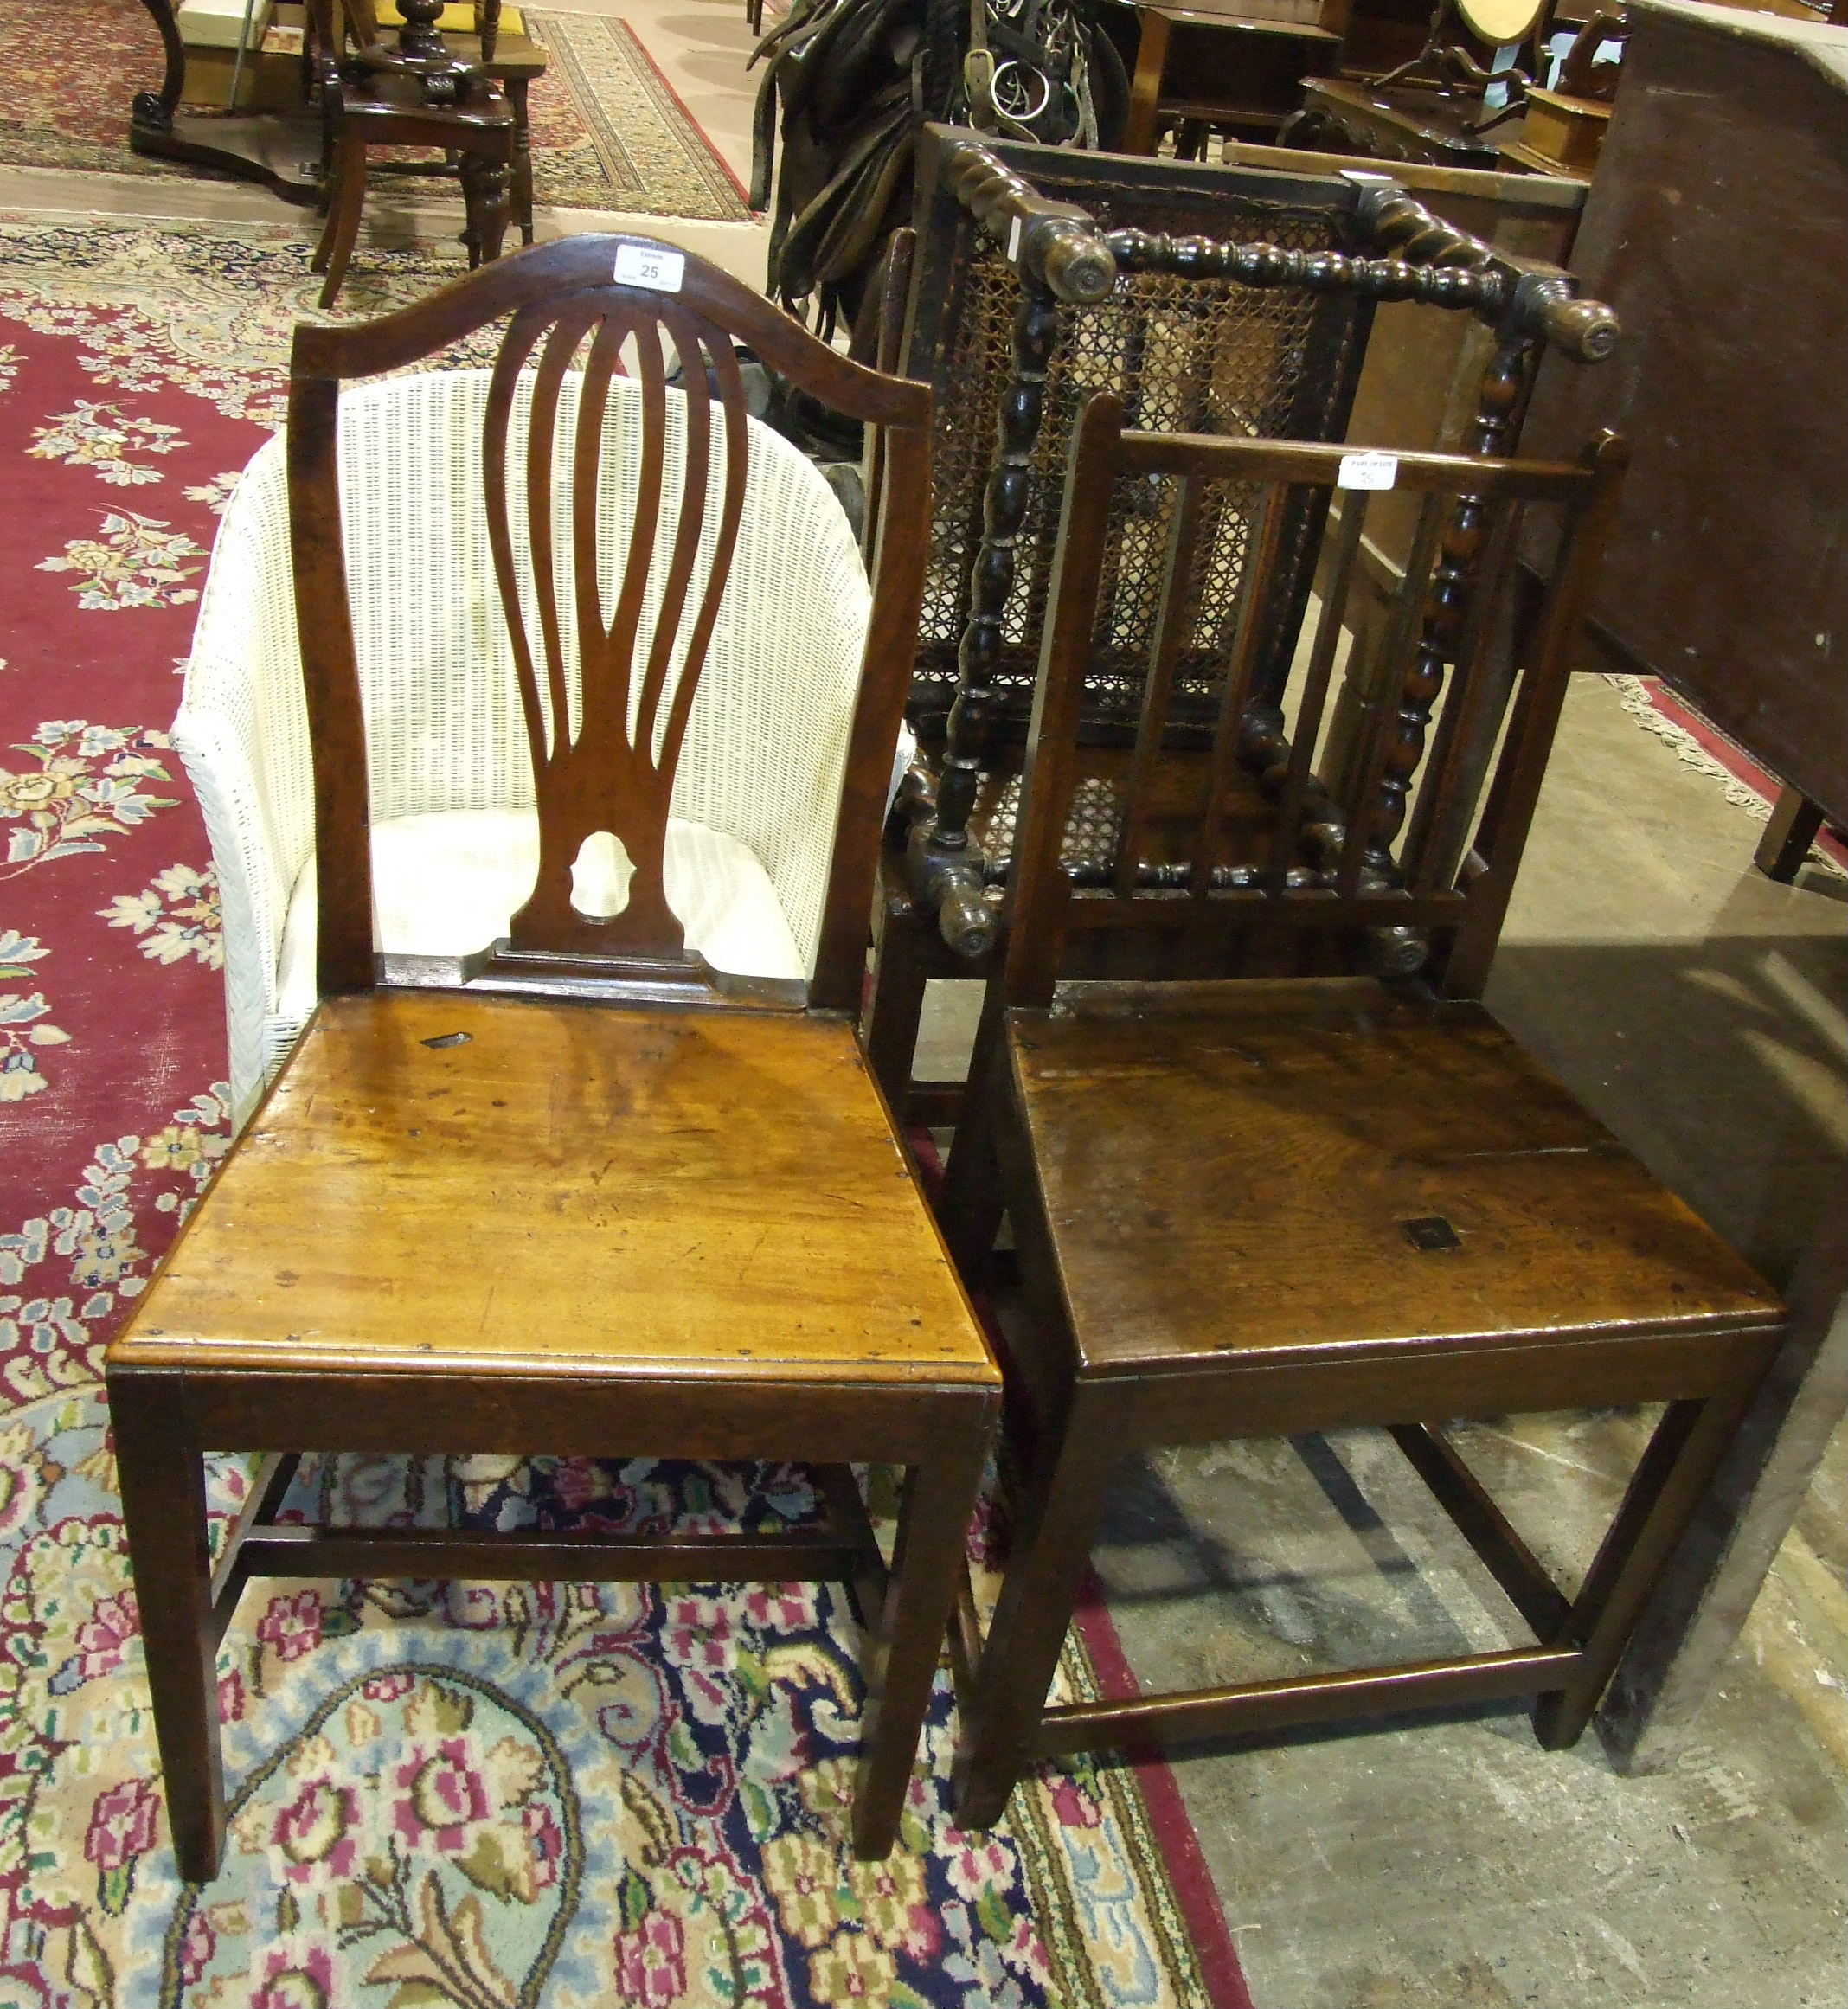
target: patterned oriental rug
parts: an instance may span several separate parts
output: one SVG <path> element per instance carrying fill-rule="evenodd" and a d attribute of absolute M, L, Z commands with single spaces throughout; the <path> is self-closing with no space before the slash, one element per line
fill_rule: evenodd
<path fill-rule="evenodd" d="M 281 416 L 279 365 L 289 326 L 315 290 L 293 235 L 0 220 L 0 2009 L 574 2009 L 884 2004 L 906 2009 L 1250 2009 L 1218 1905 L 1166 1768 L 1049 1769 L 1018 1794 L 1009 1824 L 984 1838 L 959 1833 L 945 1807 L 953 1699 L 941 1678 L 899 1851 L 883 1865 L 853 1864 L 842 1843 L 862 1694 L 851 1618 L 832 1586 L 543 1586 L 346 1582 L 252 1587 L 221 1653 L 219 1696 L 234 1814 L 224 1873 L 203 1890 L 180 1886 L 171 1866 L 99 1369 L 100 1352 L 227 1146 L 217 900 L 201 820 L 165 735 L 216 520 L 235 473 Z M 619 1527 L 791 1523 L 814 1505 L 803 1472 L 575 1460 L 349 1459 L 303 1468 L 288 1510 L 352 1520 Z M 1092 1611 L 1063 1675 L 1079 1696 L 1126 1678 L 1107 1618 Z M 427 286 L 430 271 L 404 257 L 356 277 L 350 310 L 370 313 Z M 222 1513 L 244 1497 L 246 1468 L 216 1460 L 212 1497 Z"/>
<path fill-rule="evenodd" d="M 713 221 L 745 221 L 751 215 L 741 186 L 628 26 L 619 19 L 549 10 L 527 14 L 528 27 L 552 55 L 547 72 L 532 87 L 530 100 L 536 199 L 545 204 Z M 0 74 L 8 80 L 0 119 L 0 164 L 198 178 L 198 170 L 132 153 L 126 142 L 128 111 L 135 90 L 158 88 L 163 65 L 158 37 L 141 0 L 9 0 L 0 10 Z"/>

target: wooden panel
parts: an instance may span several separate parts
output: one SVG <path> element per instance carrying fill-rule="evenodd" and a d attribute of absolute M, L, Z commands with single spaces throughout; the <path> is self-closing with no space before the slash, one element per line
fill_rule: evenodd
<path fill-rule="evenodd" d="M 1586 291 L 1614 306 L 1625 331 L 1614 358 L 1595 371 L 1549 363 L 1530 416 L 1527 446 L 1557 447 L 1607 423 L 1631 437 L 1636 456 L 1594 611 L 1598 624 L 1637 664 L 1665 677 L 1781 776 L 1826 806 L 1832 820 L 1848 820 L 1848 401 L 1842 394 L 1842 362 L 1848 343 L 1848 93 L 1796 48 L 1772 44 L 1774 25 L 1742 31 L 1639 8 L 1619 100 L 1573 256 Z"/>
<path fill-rule="evenodd" d="M 1335 1348 L 1398 1339 L 1569 1333 L 1624 1325 L 1689 1330 L 1704 1319 L 1762 1320 L 1775 1306 L 1763 1282 L 1473 1004 L 1423 1005 L 1360 981 L 1248 983 L 1197 992 L 1165 1013 L 1151 992 L 1138 1008 L 1010 1014 L 1011 1056 L 1078 1342 L 1087 1364 L 1106 1367 L 1259 1349 Z M 1454 1246 L 1418 1247 L 1419 1225 L 1435 1223 Z M 1084 1225 L 1066 1244 L 1057 1232 L 1068 1222 Z"/>
<path fill-rule="evenodd" d="M 113 1365 L 465 1369 L 484 1375 L 634 1373 L 649 1368 L 789 1377 L 847 1371 L 870 1383 L 992 1383 L 988 1354 L 846 1024 L 791 1015 L 632 1011 L 450 993 L 382 992 L 324 1002 L 274 1091 L 242 1138 L 112 1357 Z"/>

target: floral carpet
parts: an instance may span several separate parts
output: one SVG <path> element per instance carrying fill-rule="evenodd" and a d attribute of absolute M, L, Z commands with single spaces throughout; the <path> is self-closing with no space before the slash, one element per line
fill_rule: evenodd
<path fill-rule="evenodd" d="M 530 113 L 536 200 L 545 204 L 714 221 L 744 221 L 751 215 L 737 179 L 682 103 L 633 32 L 619 19 L 547 10 L 527 26 L 550 52 L 548 69 L 530 87 Z M 128 109 L 136 90 L 159 88 L 164 63 L 158 35 L 142 0 L 9 0 L 0 10 L 0 71 L 8 86 L 0 111 L 0 164 L 197 178 L 194 166 L 133 153 L 127 144 Z"/>
<path fill-rule="evenodd" d="M 941 1678 L 898 1850 L 885 1865 L 855 1864 L 842 1842 L 862 1696 L 853 1617 L 834 1586 L 252 1585 L 224 1641 L 219 1681 L 232 1821 L 224 1871 L 202 1890 L 179 1884 L 170 1856 L 99 1369 L 99 1352 L 227 1146 L 220 935 L 203 826 L 165 736 L 216 519 L 235 472 L 277 422 L 287 329 L 315 290 L 293 234 L 61 224 L 0 215 L 0 2009 L 589 2009 L 589 2006 L 888 2004 L 901 2009 L 1249 2009 L 1223 1923 L 1167 1771 L 1073 1765 L 1032 1779 L 991 1836 L 959 1834 L 945 1803 L 953 1699 Z M 356 1520 L 641 1528 L 790 1523 L 814 1505 L 800 1470 L 554 1460 L 353 1459 L 304 1467 L 285 1511 Z M 348 308 L 368 313 L 429 284 L 430 271 L 401 257 L 356 278 Z M 1081 1695 L 1111 1669 L 1108 1625 L 1094 1614 L 1064 1678 Z M 214 1461 L 215 1504 L 234 1508 L 248 1476 L 234 1457 Z"/>

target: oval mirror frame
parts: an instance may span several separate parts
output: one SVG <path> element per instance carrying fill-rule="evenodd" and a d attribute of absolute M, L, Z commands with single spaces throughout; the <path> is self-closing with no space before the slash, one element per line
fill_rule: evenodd
<path fill-rule="evenodd" d="M 1532 34 L 1546 11 L 1546 0 L 1456 0 L 1458 12 L 1470 32 L 1492 48 L 1521 42 Z"/>

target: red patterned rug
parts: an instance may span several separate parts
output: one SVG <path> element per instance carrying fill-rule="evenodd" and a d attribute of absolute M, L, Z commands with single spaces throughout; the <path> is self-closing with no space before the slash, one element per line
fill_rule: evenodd
<path fill-rule="evenodd" d="M 0 215 L 0 2006 L 98 2009 L 578 2009 L 876 2004 L 915 2009 L 1250 2009 L 1223 1918 L 1169 1772 L 1074 1763 L 1030 1780 L 993 1835 L 960 1835 L 946 1810 L 953 1698 L 940 1680 L 900 1849 L 886 1865 L 853 1865 L 841 1839 L 860 1698 L 851 1626 L 831 1587 L 323 1584 L 251 1589 L 220 1654 L 220 1698 L 234 1819 L 225 1871 L 202 1891 L 180 1887 L 171 1869 L 98 1369 L 99 1352 L 226 1147 L 219 927 L 203 826 L 164 735 L 227 487 L 280 416 L 279 367 L 289 328 L 315 290 L 293 234 L 55 224 Z M 347 1460 L 304 1473 L 294 1506 L 357 1519 L 440 1513 L 616 1526 L 712 1512 L 786 1518 L 805 1511 L 800 1474 L 612 1462 Z M 1066 1658 L 1067 1694 L 1126 1681 L 1107 1616 L 1094 1611 Z M 428 266 L 375 258 L 347 303 L 365 314 L 429 286 Z M 211 1485 L 221 1511 L 242 1496 L 244 1468 L 217 1460 Z"/>

